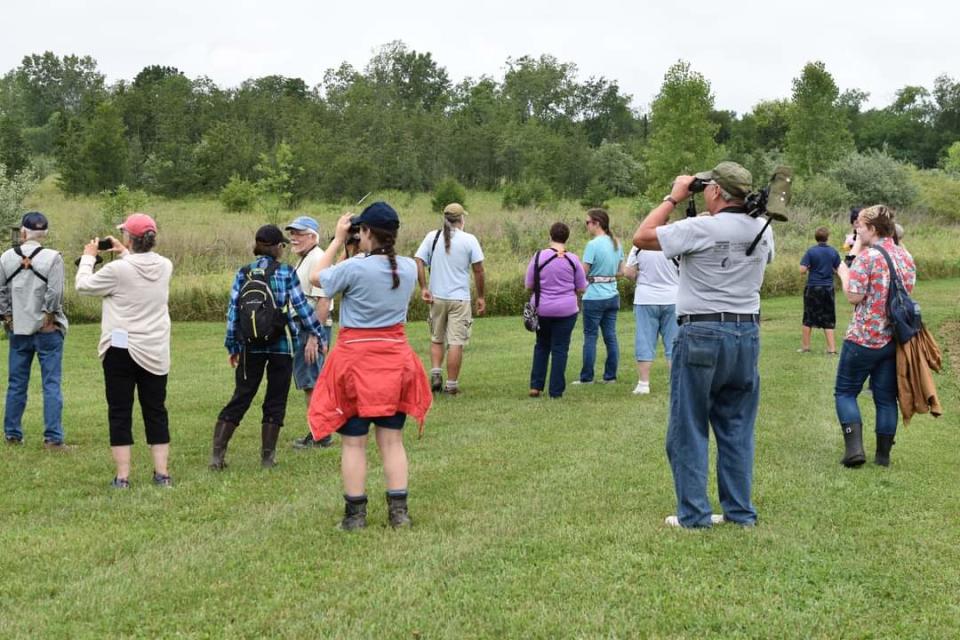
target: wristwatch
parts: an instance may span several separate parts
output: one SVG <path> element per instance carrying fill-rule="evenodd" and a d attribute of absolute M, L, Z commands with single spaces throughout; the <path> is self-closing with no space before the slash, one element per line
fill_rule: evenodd
<path fill-rule="evenodd" d="M 673 206 L 677 206 L 678 202 L 678 201 L 673 198 L 672 195 L 668 195 L 663 198 L 662 202 L 670 202 Z"/>

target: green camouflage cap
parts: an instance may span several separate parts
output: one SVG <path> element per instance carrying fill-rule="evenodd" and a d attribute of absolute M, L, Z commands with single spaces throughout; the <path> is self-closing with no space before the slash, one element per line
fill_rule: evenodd
<path fill-rule="evenodd" d="M 698 173 L 694 176 L 701 180 L 715 182 L 725 191 L 736 198 L 744 198 L 752 191 L 752 176 L 750 172 L 738 163 L 724 160 L 711 170 Z"/>

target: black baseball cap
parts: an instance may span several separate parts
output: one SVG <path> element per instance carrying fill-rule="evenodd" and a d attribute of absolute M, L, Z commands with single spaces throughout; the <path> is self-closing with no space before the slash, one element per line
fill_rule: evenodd
<path fill-rule="evenodd" d="M 386 202 L 379 201 L 370 205 L 358 216 L 354 216 L 351 220 L 351 225 L 363 225 L 373 228 L 377 228 L 396 231 L 400 225 L 399 217 L 396 211 Z"/>
<path fill-rule="evenodd" d="M 21 227 L 30 230 L 36 231 L 47 230 L 49 225 L 46 216 L 40 212 L 34 211 L 33 212 L 29 212 L 24 215 L 21 222 Z"/>
<path fill-rule="evenodd" d="M 275 225 L 270 224 L 262 226 L 257 230 L 255 238 L 256 242 L 264 245 L 271 246 L 282 244 L 289 244 L 290 240 L 285 237 L 280 229 Z"/>

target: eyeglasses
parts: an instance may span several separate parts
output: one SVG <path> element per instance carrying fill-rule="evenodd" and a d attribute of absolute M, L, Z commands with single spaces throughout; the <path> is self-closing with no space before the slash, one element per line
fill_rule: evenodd
<path fill-rule="evenodd" d="M 585 225 L 595 224 L 595 221 L 592 219 L 589 219 L 585 220 Z"/>

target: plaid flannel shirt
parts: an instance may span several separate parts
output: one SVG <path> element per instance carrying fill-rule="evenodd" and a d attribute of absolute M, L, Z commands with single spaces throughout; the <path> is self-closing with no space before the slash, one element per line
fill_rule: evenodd
<path fill-rule="evenodd" d="M 225 345 L 230 354 L 238 354 L 246 348 L 249 352 L 262 353 L 280 353 L 293 354 L 293 347 L 290 343 L 288 333 L 296 340 L 301 326 L 321 340 L 323 334 L 323 327 L 317 320 L 313 309 L 309 304 L 301 289 L 298 278 L 293 268 L 286 264 L 280 264 L 269 280 L 278 307 L 286 309 L 286 316 L 289 332 L 285 332 L 274 342 L 268 345 L 245 347 L 238 335 L 237 313 L 239 295 L 245 280 L 243 269 L 238 270 L 233 283 L 227 315 L 227 323 Z M 274 258 L 267 256 L 259 256 L 257 260 L 247 266 L 251 268 L 266 268 Z M 297 323 L 295 316 L 300 318 Z"/>

